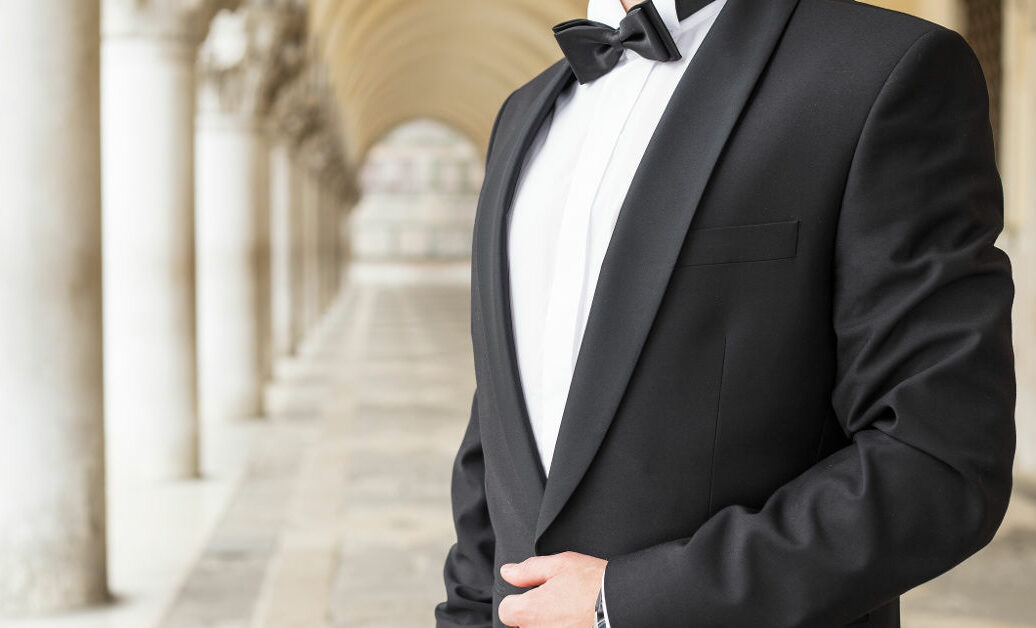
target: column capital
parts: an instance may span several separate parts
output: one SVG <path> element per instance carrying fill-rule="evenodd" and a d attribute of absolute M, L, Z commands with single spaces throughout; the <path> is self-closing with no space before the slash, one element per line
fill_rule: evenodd
<path fill-rule="evenodd" d="M 303 136 L 299 145 L 303 165 L 318 178 L 323 178 L 324 174 L 336 163 L 340 161 L 339 152 L 335 136 L 328 125 L 320 124 L 311 128 L 311 132 Z"/>
<path fill-rule="evenodd" d="M 105 38 L 143 38 L 179 41 L 192 48 L 198 46 L 205 37 L 210 23 L 219 10 L 235 8 L 242 0 L 103 0 L 103 18 L 102 31 Z"/>
<path fill-rule="evenodd" d="M 342 152 L 336 152 L 326 165 L 323 175 L 329 190 L 345 205 L 350 206 L 359 200 L 360 195 L 357 171 L 342 156 Z"/>
<path fill-rule="evenodd" d="M 358 174 L 355 168 L 351 167 L 339 149 L 336 142 L 333 148 L 320 156 L 318 162 L 314 164 L 316 176 L 330 193 L 338 200 L 345 205 L 351 205 L 359 200 L 359 193 Z"/>
<path fill-rule="evenodd" d="M 199 110 L 262 115 L 269 112 L 277 91 L 299 72 L 305 63 L 305 6 L 294 0 L 254 0 L 243 2 L 234 12 L 226 11 L 216 16 L 199 53 Z"/>
<path fill-rule="evenodd" d="M 330 123 L 326 108 L 318 97 L 307 88 L 304 77 L 300 76 L 280 90 L 270 109 L 271 127 L 277 137 L 286 142 L 294 149 L 298 150 L 315 135 L 321 134 Z"/>
<path fill-rule="evenodd" d="M 336 128 L 336 107 L 325 64 L 310 59 L 303 63 L 297 72 L 281 84 L 275 93 L 270 108 L 271 126 L 279 138 L 287 142 L 296 150 L 311 136 Z"/>

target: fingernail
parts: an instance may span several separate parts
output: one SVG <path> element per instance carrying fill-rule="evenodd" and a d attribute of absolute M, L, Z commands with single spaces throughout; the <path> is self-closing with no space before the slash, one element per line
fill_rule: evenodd
<path fill-rule="evenodd" d="M 515 567 L 515 563 L 508 563 L 501 566 L 501 573 L 510 571 Z"/>

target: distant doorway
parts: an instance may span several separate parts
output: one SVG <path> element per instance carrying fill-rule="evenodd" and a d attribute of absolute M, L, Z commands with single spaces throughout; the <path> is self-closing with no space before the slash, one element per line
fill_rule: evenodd
<path fill-rule="evenodd" d="M 371 148 L 359 174 L 362 196 L 351 217 L 350 224 L 354 261 L 400 263 L 466 261 L 470 258 L 472 225 L 483 174 L 483 166 L 477 149 L 470 140 L 452 128 L 435 120 L 421 118 L 397 127 Z"/>

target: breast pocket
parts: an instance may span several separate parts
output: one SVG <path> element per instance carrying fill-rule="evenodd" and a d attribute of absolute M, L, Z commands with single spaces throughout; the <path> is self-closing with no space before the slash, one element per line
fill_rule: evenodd
<path fill-rule="evenodd" d="M 797 248 L 799 219 L 786 221 L 732 226 L 702 228 L 689 230 L 676 263 L 677 266 L 684 266 L 746 262 L 786 259 L 795 256 Z"/>

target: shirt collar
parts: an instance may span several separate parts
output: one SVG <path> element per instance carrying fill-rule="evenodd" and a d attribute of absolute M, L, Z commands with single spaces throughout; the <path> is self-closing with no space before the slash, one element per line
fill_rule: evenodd
<path fill-rule="evenodd" d="M 619 23 L 626 13 L 620 0 L 589 0 L 586 18 L 607 24 L 613 28 L 618 28 Z M 689 20 L 685 20 L 682 24 L 677 17 L 676 10 L 676 0 L 645 0 L 653 2 L 660 16 L 674 38 L 686 27 Z"/>

